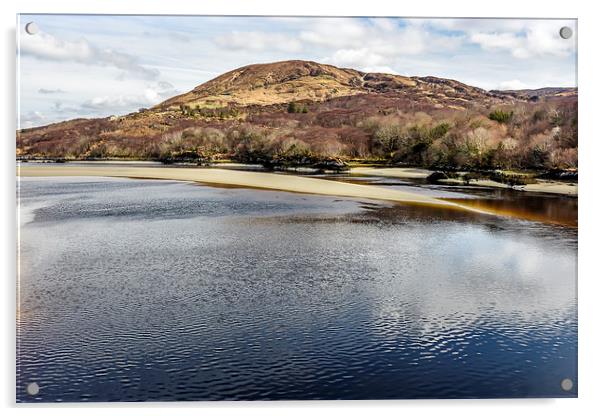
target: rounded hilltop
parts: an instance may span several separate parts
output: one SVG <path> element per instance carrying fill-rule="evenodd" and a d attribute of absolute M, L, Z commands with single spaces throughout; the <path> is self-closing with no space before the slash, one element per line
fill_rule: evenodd
<path fill-rule="evenodd" d="M 196 87 L 189 92 L 172 98 L 156 106 L 162 108 L 183 105 L 191 105 L 211 106 L 230 104 L 234 103 L 238 105 L 268 105 L 287 102 L 294 100 L 306 100 L 318 101 L 341 96 L 346 96 L 362 93 L 362 78 L 364 74 L 352 69 L 344 69 L 329 65 L 309 61 L 292 60 L 279 62 L 248 65 L 225 73 L 207 82 Z"/>
<path fill-rule="evenodd" d="M 468 86 L 457 81 L 434 77 L 410 77 L 393 74 L 377 73 L 369 73 L 347 68 L 339 68 L 335 66 L 311 61 L 294 60 L 248 65 L 225 73 L 181 95 L 176 96 L 156 106 L 159 110 L 183 106 L 213 108 L 228 105 L 270 105 L 302 100 L 323 101 L 334 98 L 372 93 L 374 94 L 395 93 L 423 100 L 441 100 L 447 97 L 457 101 L 473 99 L 493 99 L 492 94 L 479 88 Z"/>

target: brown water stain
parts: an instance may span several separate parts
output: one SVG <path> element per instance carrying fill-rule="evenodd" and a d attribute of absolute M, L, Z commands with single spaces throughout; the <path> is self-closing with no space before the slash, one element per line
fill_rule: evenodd
<path fill-rule="evenodd" d="M 577 198 L 540 197 L 518 197 L 501 199 L 495 198 L 455 199 L 446 199 L 458 204 L 498 215 L 570 227 L 578 227 L 578 213 L 577 204 Z"/>

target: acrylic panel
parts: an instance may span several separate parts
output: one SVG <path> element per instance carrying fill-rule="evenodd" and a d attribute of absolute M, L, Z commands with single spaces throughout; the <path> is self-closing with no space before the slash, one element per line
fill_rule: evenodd
<path fill-rule="evenodd" d="M 329 17 L 54 15 L 18 15 L 17 30 L 17 158 L 18 234 L 16 397 L 18 402 L 511 398 L 577 397 L 577 208 L 578 204 L 577 21 L 572 19 L 343 18 Z"/>

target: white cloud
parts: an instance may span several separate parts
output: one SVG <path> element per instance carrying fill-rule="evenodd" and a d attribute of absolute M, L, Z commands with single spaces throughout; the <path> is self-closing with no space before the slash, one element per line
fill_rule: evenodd
<path fill-rule="evenodd" d="M 95 97 L 86 101 L 82 104 L 82 108 L 93 110 L 109 111 L 120 110 L 131 110 L 140 107 L 153 106 L 168 98 L 172 97 L 178 93 L 169 82 L 161 81 L 155 84 L 149 85 L 145 89 L 137 94 L 121 94 L 111 96 L 107 95 Z"/>
<path fill-rule="evenodd" d="M 370 67 L 385 65 L 386 58 L 374 52 L 367 48 L 362 48 L 358 49 L 342 49 L 338 50 L 329 58 L 325 58 L 325 60 L 329 61 L 339 66 L 363 69 Z"/>
<path fill-rule="evenodd" d="M 504 81 L 500 83 L 498 88 L 496 89 L 503 90 L 516 90 L 527 89 L 528 85 L 517 79 L 513 79 L 513 80 Z"/>
<path fill-rule="evenodd" d="M 451 31 L 457 31 L 469 33 L 478 32 L 518 32 L 524 30 L 525 26 L 534 20 L 520 19 L 508 19 L 488 18 L 466 19 L 444 18 L 435 18 L 431 19 L 419 19 L 423 25 Z"/>
<path fill-rule="evenodd" d="M 417 23 L 409 23 L 401 27 L 398 20 L 392 19 L 371 19 L 367 20 L 347 18 L 345 19 L 317 19 L 308 29 L 301 31 L 299 38 L 310 45 L 341 50 L 366 49 L 390 59 L 402 55 L 415 55 L 423 53 L 434 53 L 449 52 L 460 46 L 462 37 L 458 35 L 444 36 L 431 31 Z"/>
<path fill-rule="evenodd" d="M 398 28 L 398 19 L 384 18 L 372 18 L 374 19 L 370 19 L 371 24 L 387 32 L 392 32 Z"/>
<path fill-rule="evenodd" d="M 538 27 L 529 30 L 524 36 L 511 33 L 476 33 L 470 36 L 470 41 L 480 45 L 483 49 L 494 51 L 498 50 L 511 53 L 513 57 L 522 59 L 546 55 L 565 56 L 569 54 L 572 48 L 572 43 L 560 38 L 557 33 L 551 30 L 547 30 L 543 27 Z"/>
<path fill-rule="evenodd" d="M 292 37 L 283 34 L 270 32 L 242 32 L 234 31 L 230 33 L 216 37 L 215 40 L 216 44 L 221 47 L 234 50 L 264 50 L 269 49 L 294 52 L 301 50 L 302 46 L 300 41 Z"/>
<path fill-rule="evenodd" d="M 369 39 L 369 30 L 368 26 L 357 19 L 347 18 L 331 18 L 329 19 L 317 19 L 310 24 L 308 30 L 304 30 L 300 32 L 299 37 L 304 42 L 319 46 L 339 48 L 351 48 L 365 46 Z"/>
<path fill-rule="evenodd" d="M 118 96 L 103 96 L 95 97 L 83 103 L 82 107 L 95 110 L 116 109 L 120 109 L 148 105 L 144 95 L 120 95 Z"/>
<path fill-rule="evenodd" d="M 185 34 L 170 30 L 171 31 L 163 32 L 145 31 L 141 34 L 145 37 L 150 38 L 162 39 L 167 39 L 171 41 L 188 43 L 191 42 L 191 38 Z"/>
<path fill-rule="evenodd" d="M 307 44 L 307 48 L 313 48 L 317 47 L 332 52 L 321 60 L 335 65 L 350 67 L 366 71 L 374 71 L 396 73 L 401 72 L 392 68 L 404 69 L 404 60 L 410 56 L 433 55 L 442 55 L 452 53 L 459 48 L 464 40 L 464 36 L 459 34 L 447 35 L 440 34 L 430 29 L 420 21 L 406 21 L 402 26 L 399 19 L 382 18 L 366 19 L 353 19 L 349 18 L 341 19 L 317 19 L 304 30 L 300 32 L 299 38 Z"/>
<path fill-rule="evenodd" d="M 515 34 L 509 33 L 475 33 L 470 36 L 470 41 L 478 44 L 485 49 L 490 50 L 500 49 L 513 50 L 518 49 L 521 43 L 519 38 Z"/>
<path fill-rule="evenodd" d="M 66 92 L 61 89 L 55 89 L 39 88 L 38 91 L 38 93 L 43 94 L 61 94 Z"/>
<path fill-rule="evenodd" d="M 566 56 L 573 51 L 575 44 L 574 39 L 563 39 L 559 33 L 560 28 L 558 23 L 544 22 L 537 22 L 530 27 L 527 31 L 526 38 L 526 44 L 525 48 L 531 56 L 551 55 L 558 56 Z"/>
<path fill-rule="evenodd" d="M 571 27 L 575 33 L 575 22 L 571 20 L 545 20 L 523 19 L 428 19 L 428 25 L 438 28 L 465 33 L 468 37 L 469 42 L 479 45 L 484 51 L 504 52 L 509 53 L 515 58 L 523 59 L 546 56 L 564 57 L 575 51 L 576 44 L 574 39 L 562 39 L 559 34 L 560 28 L 564 26 Z"/>
<path fill-rule="evenodd" d="M 108 48 L 99 48 L 82 38 L 76 41 L 71 41 L 60 39 L 52 35 L 42 32 L 35 35 L 23 37 L 21 41 L 19 50 L 21 54 L 33 56 L 39 59 L 45 60 L 82 63 L 88 65 L 110 66 L 124 71 L 131 76 L 147 79 L 156 79 L 159 75 L 159 70 L 148 68 L 140 64 L 137 58 L 131 55 Z"/>
<path fill-rule="evenodd" d="M 19 123 L 21 128 L 27 128 L 43 124 L 47 119 L 45 115 L 38 111 L 30 111 L 26 114 L 21 114 L 20 116 Z"/>

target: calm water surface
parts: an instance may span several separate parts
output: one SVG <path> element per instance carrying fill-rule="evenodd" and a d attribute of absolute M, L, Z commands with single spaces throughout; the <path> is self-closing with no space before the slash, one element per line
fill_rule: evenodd
<path fill-rule="evenodd" d="M 224 189 L 177 182 L 95 178 L 41 178 L 21 180 L 20 276 L 18 316 L 17 401 L 101 401 L 254 399 L 353 399 L 515 397 L 575 397 L 577 388 L 576 228 L 529 221 L 347 199 L 244 189 Z M 31 382 L 39 383 L 39 395 L 28 396 L 24 387 Z M 563 378 L 573 379 L 575 387 L 567 393 L 559 387 Z M 435 188 L 460 198 L 480 196 Z M 574 203 L 557 197 L 553 203 L 562 206 Z"/>

